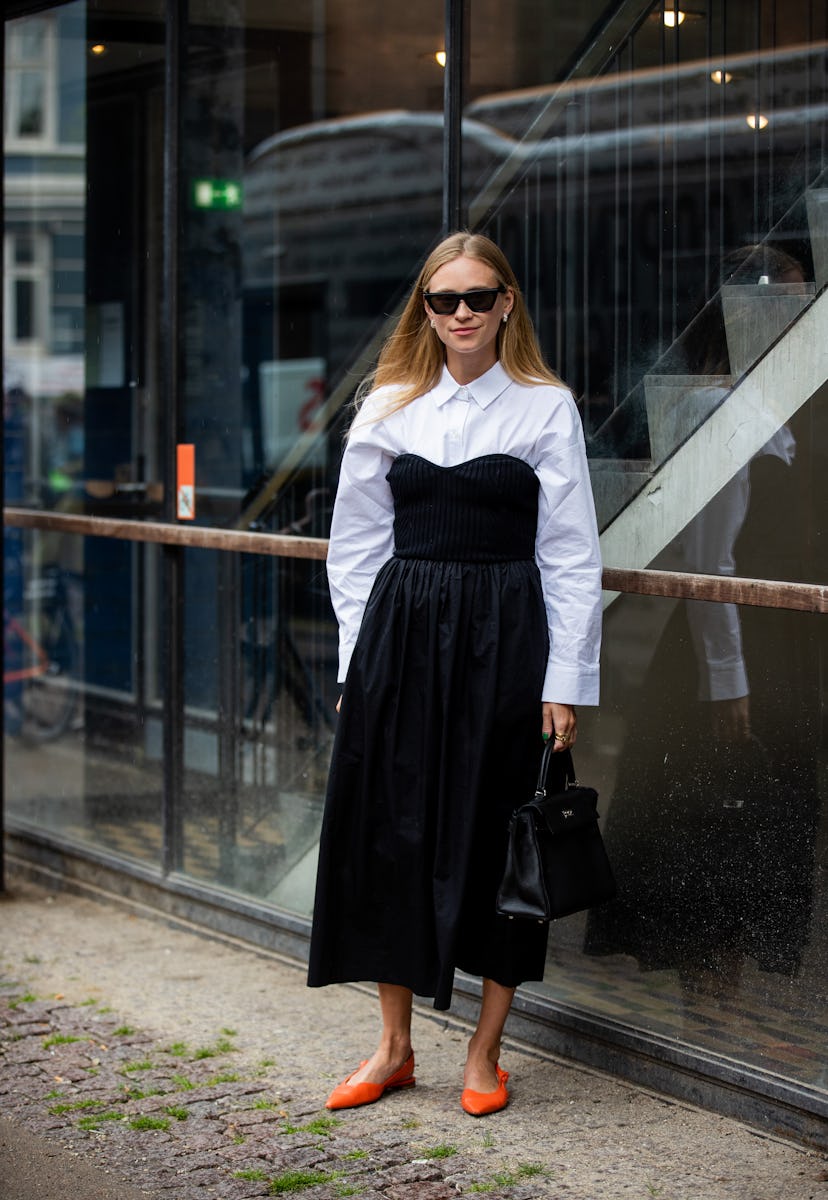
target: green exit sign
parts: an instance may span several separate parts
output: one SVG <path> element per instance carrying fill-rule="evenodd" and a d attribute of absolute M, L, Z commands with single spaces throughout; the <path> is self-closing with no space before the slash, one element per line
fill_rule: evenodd
<path fill-rule="evenodd" d="M 193 182 L 192 189 L 192 196 L 194 207 L 201 209 L 224 210 L 241 209 L 243 196 L 241 184 L 230 180 L 212 179 L 198 179 Z"/>

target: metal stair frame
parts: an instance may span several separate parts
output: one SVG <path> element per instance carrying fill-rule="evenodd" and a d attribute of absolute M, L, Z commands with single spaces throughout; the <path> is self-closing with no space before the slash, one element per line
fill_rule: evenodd
<path fill-rule="evenodd" d="M 655 470 L 650 480 L 600 535 L 604 566 L 644 569 L 713 498 L 730 479 L 747 464 L 794 414 L 828 384 L 828 289 L 824 289 L 764 354 L 695 433 Z M 605 607 L 612 603 L 618 593 L 606 593 Z"/>

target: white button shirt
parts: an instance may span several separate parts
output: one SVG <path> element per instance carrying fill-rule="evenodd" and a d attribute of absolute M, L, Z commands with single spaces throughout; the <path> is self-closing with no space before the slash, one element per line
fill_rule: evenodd
<path fill-rule="evenodd" d="M 403 408 L 382 416 L 394 390 L 378 389 L 366 399 L 354 423 L 345 450 L 333 515 L 327 567 L 332 599 L 340 630 L 339 682 L 345 678 L 369 593 L 380 567 L 393 555 L 394 504 L 386 476 L 395 457 L 411 452 L 447 468 L 487 454 L 508 454 L 524 460 L 535 472 L 540 484 L 535 556 L 540 573 L 548 624 L 550 644 L 542 700 L 570 704 L 598 704 L 601 618 L 601 564 L 597 529 L 580 416 L 567 389 L 551 385 L 526 386 L 513 381 L 499 363 L 466 387 L 459 386 L 445 367 L 438 385 Z"/>

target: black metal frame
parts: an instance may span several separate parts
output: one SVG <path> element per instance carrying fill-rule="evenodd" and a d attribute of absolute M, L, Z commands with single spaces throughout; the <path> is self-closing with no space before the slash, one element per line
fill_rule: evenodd
<path fill-rule="evenodd" d="M 167 7 L 164 91 L 163 265 L 162 269 L 164 302 L 162 334 L 164 437 L 164 516 L 167 521 L 176 522 L 176 450 L 182 423 L 180 396 L 183 367 L 180 343 L 180 249 L 179 236 L 182 202 L 182 181 L 180 175 L 182 104 L 188 0 L 172 0 Z M 164 715 L 163 742 L 162 864 L 165 875 L 180 867 L 182 848 L 182 820 L 180 800 L 183 786 L 184 708 L 184 656 L 183 651 L 184 547 L 167 545 L 163 549 L 163 654 L 162 658 Z"/>
<path fill-rule="evenodd" d="M 469 53 L 468 30 L 468 0 L 445 0 L 445 49 L 446 59 L 444 80 L 443 187 L 443 235 L 461 229 L 465 223 L 462 188 L 462 115 L 467 88 Z"/>
<path fill-rule="evenodd" d="M 0 895 L 5 891 L 5 773 L 4 756 L 0 752 Z M 0 127 L 5 128 L 5 32 L 6 24 L 4 20 L 0 25 L 0 72 L 3 81 L 2 94 L 0 98 Z M 3 426 L 0 430 L 0 495 L 5 501 L 5 430 Z M 5 232 L 5 154 L 0 163 L 0 224 Z M 0 592 L 5 602 L 5 554 L 0 556 Z M 5 312 L 4 308 L 5 286 L 0 288 L 0 332 L 5 328 Z M 5 728 L 5 703 L 0 708 L 0 747 L 4 746 Z M 5 236 L 0 249 L 0 271 L 5 281 Z M 0 335 L 0 382 L 5 376 L 4 367 L 3 338 Z"/>

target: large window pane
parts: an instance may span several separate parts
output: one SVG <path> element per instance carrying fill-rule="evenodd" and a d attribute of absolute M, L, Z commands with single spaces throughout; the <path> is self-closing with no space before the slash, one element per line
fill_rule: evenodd
<path fill-rule="evenodd" d="M 516 260 L 548 356 L 576 392 L 584 415 L 607 564 L 642 568 L 652 563 L 684 525 L 784 430 L 826 381 L 815 349 L 824 320 L 825 240 L 828 221 L 825 126 L 826 16 L 804 0 L 785 6 L 716 0 L 675 27 L 666 25 L 662 5 L 624 5 L 624 27 L 613 12 L 568 15 L 563 23 L 581 22 L 576 54 L 548 58 L 545 72 L 517 47 L 525 39 L 519 14 L 532 4 L 512 6 L 511 21 L 497 26 L 497 38 L 505 40 L 500 89 L 472 93 L 465 128 L 466 193 L 472 224 L 482 224 Z M 804 488 L 821 475 L 818 447 L 797 438 L 795 469 Z M 493 29 L 473 16 L 470 63 L 492 60 Z M 822 527 L 826 510 L 817 491 L 808 500 L 811 521 Z M 788 358 L 798 364 L 783 386 L 774 374 Z M 820 580 L 819 563 L 812 557 L 798 578 Z M 660 505 L 669 493 L 682 496 L 682 512 Z M 556 15 L 538 16 L 538 28 L 557 31 Z M 757 436 L 741 442 L 733 431 L 751 424 Z M 755 573 L 773 578 L 771 563 L 759 561 Z"/>
<path fill-rule="evenodd" d="M 343 1 L 327 4 L 191 5 L 184 110 L 184 174 L 187 181 L 182 253 L 185 437 L 196 446 L 196 522 L 319 536 L 327 534 L 349 401 L 378 344 L 384 323 L 441 227 L 443 73 L 434 53 L 442 48 L 443 11 L 435 0 L 410 13 L 401 8 Z M 333 625 L 322 564 L 195 553 L 186 557 L 185 657 L 187 723 L 183 871 L 308 913 L 316 831 L 336 700 Z"/>
<path fill-rule="evenodd" d="M 825 580 L 826 489 L 824 336 L 826 271 L 825 12 L 806 2 L 784 5 L 717 0 L 670 27 L 661 3 L 559 13 L 569 52 L 539 58 L 534 52 L 559 30 L 558 16 L 525 0 L 495 30 L 472 9 L 471 94 L 464 121 L 465 186 L 471 221 L 498 239 L 516 263 L 548 357 L 574 389 L 584 416 L 605 564 L 785 580 Z M 730 605 L 608 595 L 601 709 L 581 712 L 577 773 L 598 787 L 605 834 L 620 886 L 616 902 L 552 926 L 546 979 L 540 994 L 824 1089 L 821 1012 L 825 999 L 825 652 L 824 618 Z M 487 63 L 495 86 L 485 86 L 474 65 Z"/>
<path fill-rule="evenodd" d="M 94 6 L 74 2 L 7 24 L 5 182 L 4 330 L 5 502 L 87 515 L 159 515 L 157 400 L 160 333 L 153 290 L 160 273 L 159 219 L 164 29 L 161 4 Z M 6 655 L 15 665 L 5 678 L 7 811 L 9 823 L 161 867 L 161 761 L 146 741 L 146 708 L 157 696 L 158 575 L 154 554 L 127 542 L 8 530 L 5 536 Z"/>
<path fill-rule="evenodd" d="M 601 710 L 581 710 L 578 748 L 578 774 L 598 786 L 605 839 L 617 877 L 619 898 L 595 910 L 553 925 L 546 982 L 533 990 L 579 1008 L 825 1089 L 823 1021 L 828 944 L 826 940 L 825 833 L 826 780 L 821 667 L 826 652 L 824 617 L 749 608 L 717 614 L 724 606 L 708 605 L 707 628 L 737 623 L 750 693 L 739 701 L 712 701 L 705 685 L 707 670 L 693 603 L 629 596 L 616 599 L 607 610 Z"/>

